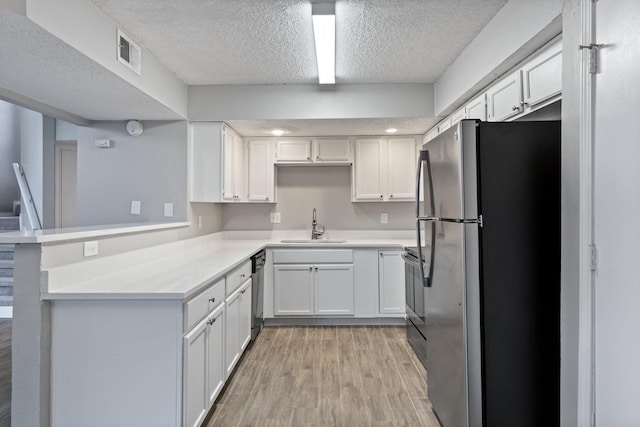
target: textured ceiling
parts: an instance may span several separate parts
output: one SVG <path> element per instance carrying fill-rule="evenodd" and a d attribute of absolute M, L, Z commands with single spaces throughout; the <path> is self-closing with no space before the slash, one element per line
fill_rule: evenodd
<path fill-rule="evenodd" d="M 9 89 L 14 92 L 42 103 L 86 119 L 115 120 L 135 118 L 140 119 L 158 119 L 175 120 L 181 117 L 163 105 L 52 35 L 25 17 L 11 13 L 0 13 L 0 87 Z"/>
<path fill-rule="evenodd" d="M 242 136 L 273 136 L 268 132 L 274 129 L 287 130 L 286 137 L 295 136 L 353 136 L 386 135 L 386 129 L 391 128 L 399 129 L 397 134 L 412 135 L 423 134 L 438 122 L 439 118 L 421 118 L 346 119 L 285 120 L 231 120 L 225 121 Z"/>
<path fill-rule="evenodd" d="M 90 0 L 113 18 L 136 41 L 147 48 L 188 85 L 213 84 L 301 84 L 318 82 L 314 51 L 310 0 L 298 0 Z M 336 0 L 336 83 L 387 83 L 434 82 L 507 1 L 500 0 Z"/>

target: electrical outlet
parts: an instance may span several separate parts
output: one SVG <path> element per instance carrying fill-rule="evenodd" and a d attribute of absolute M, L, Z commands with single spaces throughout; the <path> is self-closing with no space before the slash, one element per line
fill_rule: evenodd
<path fill-rule="evenodd" d="M 141 202 L 139 201 L 132 201 L 131 204 L 131 215 L 140 215 L 141 209 Z"/>
<path fill-rule="evenodd" d="M 279 212 L 273 212 L 271 213 L 270 214 L 270 222 L 273 223 L 281 223 L 281 213 Z"/>
<path fill-rule="evenodd" d="M 83 251 L 84 257 L 88 257 L 97 256 L 98 254 L 98 241 L 86 241 L 85 243 L 84 241 L 84 246 Z"/>
<path fill-rule="evenodd" d="M 381 213 L 381 218 L 380 220 L 381 224 L 387 224 L 388 222 L 388 213 Z"/>
<path fill-rule="evenodd" d="M 173 217 L 173 203 L 164 203 L 164 217 Z"/>

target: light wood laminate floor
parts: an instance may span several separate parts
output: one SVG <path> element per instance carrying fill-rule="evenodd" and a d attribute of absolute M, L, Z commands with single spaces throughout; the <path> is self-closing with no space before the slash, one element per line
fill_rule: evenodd
<path fill-rule="evenodd" d="M 218 400 L 212 415 L 204 425 L 208 427 L 219 426 L 301 427 L 306 426 L 413 426 L 435 427 L 439 425 L 432 412 L 427 395 L 426 372 L 407 343 L 403 327 L 270 327 L 264 329 L 252 347 L 247 351 L 236 372 Z"/>
<path fill-rule="evenodd" d="M 0 319 L 0 427 L 9 427 L 11 424 L 11 350 L 12 319 Z"/>

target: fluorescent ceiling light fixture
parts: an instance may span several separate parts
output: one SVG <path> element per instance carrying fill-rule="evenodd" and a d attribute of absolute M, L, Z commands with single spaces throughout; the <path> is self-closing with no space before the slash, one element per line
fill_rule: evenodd
<path fill-rule="evenodd" d="M 390 133 L 395 133 L 399 130 L 395 128 L 389 128 L 385 130 L 387 131 L 385 132 Z"/>
<path fill-rule="evenodd" d="M 312 17 L 316 56 L 320 84 L 335 84 L 335 4 L 331 3 L 312 3 Z"/>
<path fill-rule="evenodd" d="M 287 130 L 277 129 L 273 129 L 275 130 L 271 130 L 270 133 L 275 136 L 281 136 L 289 132 L 285 131 Z"/>

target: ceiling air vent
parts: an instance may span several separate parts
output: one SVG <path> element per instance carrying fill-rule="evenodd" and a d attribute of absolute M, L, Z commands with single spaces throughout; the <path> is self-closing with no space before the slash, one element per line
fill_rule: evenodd
<path fill-rule="evenodd" d="M 118 40 L 117 41 L 117 53 L 118 61 L 128 67 L 139 75 L 141 74 L 141 51 L 139 46 L 135 43 L 126 35 L 122 31 L 118 30 L 117 33 Z"/>

